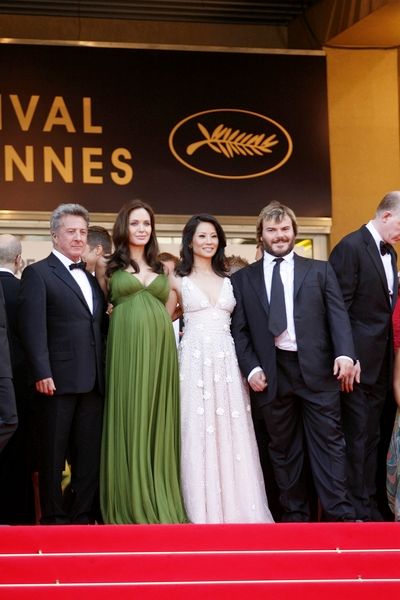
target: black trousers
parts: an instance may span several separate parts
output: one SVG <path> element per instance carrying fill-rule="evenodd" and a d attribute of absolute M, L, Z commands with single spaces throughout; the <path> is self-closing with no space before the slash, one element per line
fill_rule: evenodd
<path fill-rule="evenodd" d="M 377 381 L 372 385 L 359 384 L 351 394 L 342 394 L 342 410 L 343 430 L 345 435 L 347 452 L 347 465 L 350 499 L 355 509 L 358 520 L 377 520 L 375 516 L 376 508 L 376 484 L 378 453 L 381 431 L 381 416 L 389 390 L 390 380 L 390 358 L 387 352 Z M 391 430 L 393 426 L 393 420 L 385 429 Z M 395 410 L 392 410 L 390 419 L 394 419 Z M 382 468 L 385 472 L 385 463 Z"/>
<path fill-rule="evenodd" d="M 41 524 L 90 523 L 91 513 L 98 489 L 103 407 L 103 399 L 96 390 L 87 393 L 67 395 L 40 396 L 39 427 L 39 486 L 42 516 Z M 67 449 L 71 464 L 71 486 L 68 510 L 65 508 L 61 487 L 61 479 L 65 464 Z"/>
<path fill-rule="evenodd" d="M 15 395 L 12 379 L 7 377 L 0 377 L 0 452 L 2 451 L 17 428 L 18 422 Z"/>
<path fill-rule="evenodd" d="M 276 399 L 263 408 L 263 412 L 270 439 L 269 451 L 277 483 L 280 489 L 280 501 L 284 509 L 283 521 L 310 521 L 310 502 L 304 468 L 307 449 L 314 483 L 326 520 L 335 521 L 354 519 L 354 512 L 347 495 L 345 440 L 341 429 L 340 396 L 339 391 L 328 391 L 314 392 L 307 388 L 301 373 L 296 352 L 278 351 L 277 356 L 278 393 Z"/>

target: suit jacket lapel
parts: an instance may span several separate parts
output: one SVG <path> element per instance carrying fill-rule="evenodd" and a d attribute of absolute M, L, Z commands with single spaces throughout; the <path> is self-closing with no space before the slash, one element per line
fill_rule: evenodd
<path fill-rule="evenodd" d="M 293 298 L 295 299 L 303 282 L 306 275 L 312 264 L 309 260 L 294 253 L 294 279 Z"/>
<path fill-rule="evenodd" d="M 252 286 L 255 291 L 257 296 L 263 307 L 265 311 L 267 316 L 269 316 L 269 304 L 266 289 L 264 274 L 264 262 L 262 257 L 260 260 L 250 265 L 249 274 L 249 279 Z"/>
<path fill-rule="evenodd" d="M 263 264 L 263 259 L 261 259 L 250 266 L 250 281 L 268 317 L 269 315 L 269 304 L 266 289 Z M 294 290 L 293 295 L 295 299 L 298 292 L 311 265 L 310 261 L 294 254 Z"/>
<path fill-rule="evenodd" d="M 96 287 L 94 278 L 90 274 L 86 272 L 86 274 L 90 284 L 92 292 L 93 304 L 93 315 L 95 314 L 99 306 L 99 299 L 98 288 Z"/>
<path fill-rule="evenodd" d="M 397 301 L 399 284 L 398 283 L 397 257 L 396 251 L 393 247 L 390 253 L 391 255 L 391 260 L 392 264 L 394 281 L 393 286 L 392 308 L 393 311 Z"/>
<path fill-rule="evenodd" d="M 59 278 L 73 291 L 74 291 L 85 307 L 90 313 L 89 307 L 79 286 L 72 275 L 69 272 L 57 257 L 53 253 L 48 256 L 48 262 L 55 275 Z M 93 287 L 92 292 L 93 294 Z"/>
<path fill-rule="evenodd" d="M 361 229 L 361 234 L 366 245 L 366 250 L 372 261 L 380 277 L 383 288 L 389 304 L 391 304 L 391 301 L 388 289 L 388 285 L 385 270 L 377 246 L 373 237 L 367 228 L 364 225 Z M 394 281 L 394 287 L 396 286 L 397 278 L 397 271 Z M 392 258 L 392 265 L 393 263 L 393 256 Z M 397 298 L 397 292 L 396 295 Z"/>

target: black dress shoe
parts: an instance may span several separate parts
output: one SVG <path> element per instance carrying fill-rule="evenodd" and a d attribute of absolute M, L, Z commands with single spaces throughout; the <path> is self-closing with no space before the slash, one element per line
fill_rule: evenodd
<path fill-rule="evenodd" d="M 281 522 L 287 522 L 285 523 L 294 522 L 308 522 L 310 521 L 310 517 L 306 514 L 301 512 L 285 512 L 282 516 Z"/>
<path fill-rule="evenodd" d="M 374 507 L 371 508 L 370 521 L 382 522 L 385 520 L 378 508 Z"/>

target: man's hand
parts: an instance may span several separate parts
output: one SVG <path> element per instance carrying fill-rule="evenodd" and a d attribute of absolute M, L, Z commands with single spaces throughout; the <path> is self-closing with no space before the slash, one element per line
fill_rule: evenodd
<path fill-rule="evenodd" d="M 360 361 L 358 359 L 353 367 L 354 373 L 354 379 L 356 383 L 360 383 L 361 369 Z"/>
<path fill-rule="evenodd" d="M 337 358 L 334 362 L 333 374 L 337 377 L 341 384 L 341 392 L 349 392 L 353 391 L 353 384 L 355 379 L 359 383 L 360 370 L 360 366 L 358 360 L 355 366 L 353 362 L 347 358 Z"/>
<path fill-rule="evenodd" d="M 38 392 L 49 396 L 54 395 L 56 388 L 54 384 L 54 382 L 52 378 L 48 378 L 37 381 L 35 385 Z"/>
<path fill-rule="evenodd" d="M 267 386 L 268 385 L 266 377 L 263 371 L 258 371 L 252 375 L 248 382 L 252 390 L 256 392 L 262 392 Z"/>

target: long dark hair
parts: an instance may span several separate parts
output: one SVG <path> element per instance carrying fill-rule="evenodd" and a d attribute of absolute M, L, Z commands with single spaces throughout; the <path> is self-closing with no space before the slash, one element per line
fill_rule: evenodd
<path fill-rule="evenodd" d="M 205 222 L 212 224 L 215 228 L 219 240 L 218 248 L 215 254 L 212 258 L 212 268 L 215 273 L 220 276 L 227 276 L 227 269 L 225 263 L 225 257 L 224 250 L 226 246 L 226 240 L 224 232 L 220 224 L 214 216 L 207 214 L 198 214 L 191 217 L 184 227 L 182 234 L 182 244 L 180 252 L 180 261 L 176 268 L 176 273 L 181 276 L 187 276 L 192 272 L 193 266 L 193 258 L 192 241 L 197 228 L 200 223 Z"/>
<path fill-rule="evenodd" d="M 125 270 L 128 266 L 132 266 L 136 274 L 140 271 L 138 264 L 130 257 L 129 238 L 129 218 L 132 211 L 136 209 L 142 208 L 146 210 L 150 216 L 151 230 L 150 238 L 145 247 L 144 252 L 146 261 L 150 268 L 156 273 L 163 273 L 163 268 L 162 264 L 158 259 L 159 249 L 155 231 L 155 226 L 154 213 L 151 207 L 143 201 L 135 199 L 130 201 L 123 205 L 118 214 L 113 229 L 112 237 L 114 246 L 114 250 L 109 259 L 106 271 L 107 276 L 110 277 L 115 270 Z"/>

